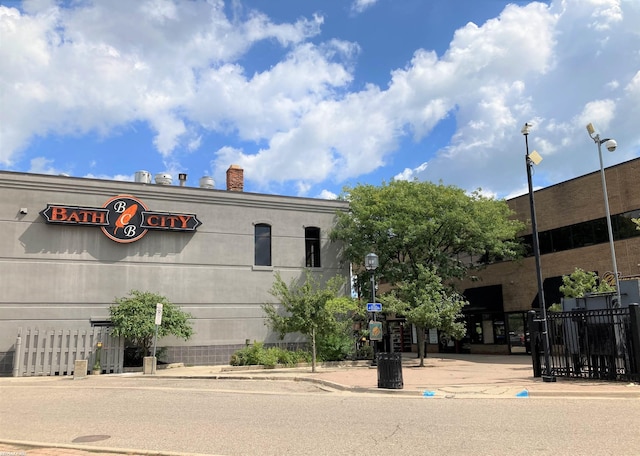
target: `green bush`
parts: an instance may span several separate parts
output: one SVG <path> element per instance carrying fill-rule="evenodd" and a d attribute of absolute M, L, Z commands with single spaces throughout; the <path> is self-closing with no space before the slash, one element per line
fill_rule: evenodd
<path fill-rule="evenodd" d="M 340 332 L 334 332 L 318 338 L 318 359 L 322 361 L 341 361 L 346 359 L 353 353 L 355 341 L 351 335 Z"/>
<path fill-rule="evenodd" d="M 311 354 L 301 350 L 291 351 L 276 347 L 265 348 L 263 342 L 254 342 L 253 344 L 237 351 L 230 357 L 230 364 L 235 366 L 256 365 L 262 365 L 266 367 L 273 367 L 278 364 L 289 366 L 293 366 L 299 363 L 311 361 Z"/>
<path fill-rule="evenodd" d="M 355 356 L 356 359 L 373 359 L 373 347 L 369 345 L 363 345 L 357 349 Z"/>

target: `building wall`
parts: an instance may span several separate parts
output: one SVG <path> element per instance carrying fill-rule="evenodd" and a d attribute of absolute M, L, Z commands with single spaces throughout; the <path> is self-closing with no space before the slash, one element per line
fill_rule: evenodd
<path fill-rule="evenodd" d="M 348 209 L 345 202 L 244 193 L 240 191 L 228 191 L 5 172 L 0 172 L 0 323 L 0 371 L 8 365 L 19 327 L 57 328 L 90 326 L 91 322 L 107 319 L 109 307 L 116 297 L 126 296 L 132 289 L 159 293 L 194 316 L 195 337 L 187 342 L 167 338 L 158 344 L 174 347 L 169 355 L 190 363 L 227 363 L 229 354 L 248 340 L 276 341 L 277 337 L 265 327 L 261 304 L 274 301 L 269 292 L 277 270 L 285 281 L 298 277 L 305 268 L 305 225 L 321 228 L 321 268 L 314 268 L 314 273 L 326 278 L 336 275 L 348 276 L 348 266 L 337 262 L 339 245 L 328 241 L 328 235 L 334 223 L 336 211 Z M 196 214 L 202 225 L 191 233 L 150 231 L 139 241 L 121 245 L 111 240 L 97 227 L 48 225 L 40 214 L 48 203 L 84 207 L 101 207 L 111 198 L 122 193 L 141 199 L 151 211 Z M 258 222 L 272 225 L 272 267 L 254 267 L 254 226 Z M 19 213 L 22 208 L 27 209 L 27 214 Z"/>
<path fill-rule="evenodd" d="M 534 192 L 538 232 L 605 217 L 604 199 L 600 171 Z M 502 284 L 505 312 L 528 311 L 537 294 L 535 260 L 533 256 L 518 260 L 491 264 L 476 274 L 481 280 L 476 282 L 466 281 L 458 284 L 459 289 L 490 285 Z M 609 243 L 602 243 L 574 249 L 541 255 L 542 279 L 571 274 L 576 267 L 602 274 L 607 271 L 613 271 Z M 640 159 L 636 159 L 605 169 L 605 175 L 611 215 L 640 209 Z M 619 274 L 625 276 L 640 275 L 640 236 L 617 241 L 614 244 Z M 522 234 L 531 234 L 531 215 L 528 194 L 507 201 L 509 205 L 515 212 L 515 217 L 527 223 L 527 229 Z"/>

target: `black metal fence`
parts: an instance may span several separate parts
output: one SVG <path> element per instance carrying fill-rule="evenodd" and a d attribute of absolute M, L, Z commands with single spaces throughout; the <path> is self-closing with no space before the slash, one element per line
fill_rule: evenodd
<path fill-rule="evenodd" d="M 626 381 L 640 381 L 640 308 L 638 304 L 632 304 L 627 308 L 604 309 L 598 310 L 581 310 L 547 313 L 547 325 L 548 329 L 550 374 L 557 377 L 583 378 Z M 534 375 L 538 377 L 547 372 L 544 353 L 543 332 L 544 323 L 533 310 L 529 315 Z"/>

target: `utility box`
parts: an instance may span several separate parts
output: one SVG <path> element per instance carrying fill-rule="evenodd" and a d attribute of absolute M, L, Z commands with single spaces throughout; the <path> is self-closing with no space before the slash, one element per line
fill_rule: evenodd
<path fill-rule="evenodd" d="M 606 292 L 602 293 L 590 293 L 580 298 L 563 298 L 563 311 L 580 310 L 596 310 L 613 308 L 616 297 L 616 292 Z M 640 303 L 640 279 L 632 279 L 630 280 L 620 280 L 620 288 L 621 302 L 619 307 L 626 308 L 633 303 Z"/>

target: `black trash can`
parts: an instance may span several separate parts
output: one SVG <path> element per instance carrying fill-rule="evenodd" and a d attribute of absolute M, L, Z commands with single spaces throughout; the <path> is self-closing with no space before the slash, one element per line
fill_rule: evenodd
<path fill-rule="evenodd" d="M 403 389 L 402 363 L 402 353 L 378 353 L 377 358 L 378 388 L 397 389 Z"/>

